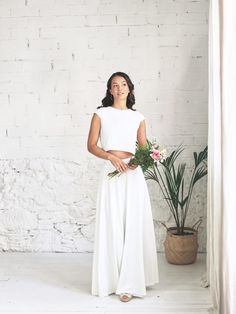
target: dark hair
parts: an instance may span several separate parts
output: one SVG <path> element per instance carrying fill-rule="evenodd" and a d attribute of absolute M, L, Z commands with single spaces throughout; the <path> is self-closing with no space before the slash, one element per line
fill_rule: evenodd
<path fill-rule="evenodd" d="M 129 88 L 129 93 L 127 99 L 126 105 L 128 109 L 136 110 L 132 108 L 135 103 L 134 89 L 134 85 L 131 80 L 129 76 L 126 73 L 122 72 L 116 72 L 112 74 L 107 83 L 107 88 L 106 95 L 102 100 L 102 105 L 96 108 L 107 107 L 112 106 L 114 100 L 112 95 L 110 92 L 112 79 L 116 76 L 120 76 L 124 78 L 126 81 Z"/>

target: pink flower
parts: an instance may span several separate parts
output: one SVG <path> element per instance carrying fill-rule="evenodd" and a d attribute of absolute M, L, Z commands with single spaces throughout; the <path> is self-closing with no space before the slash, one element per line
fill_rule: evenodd
<path fill-rule="evenodd" d="M 155 150 L 155 148 L 152 153 L 152 154 L 149 155 L 151 156 L 153 160 L 160 160 L 161 158 L 161 154 L 159 150 Z"/>

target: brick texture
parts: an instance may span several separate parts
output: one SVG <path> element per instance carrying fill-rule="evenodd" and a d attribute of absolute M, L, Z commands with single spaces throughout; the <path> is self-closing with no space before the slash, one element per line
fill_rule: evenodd
<path fill-rule="evenodd" d="M 92 250 L 97 182 L 100 161 L 86 151 L 86 141 L 91 117 L 94 110 L 99 104 L 105 93 L 107 79 L 114 71 L 123 71 L 128 73 L 135 84 L 136 106 L 146 117 L 149 138 L 154 137 L 169 150 L 182 143 L 186 146 L 185 159 L 192 163 L 192 151 L 201 149 L 207 142 L 207 76 L 208 0 L 131 0 L 10 0 L 0 2 L 0 168 L 0 249 L 18 251 L 48 251 L 83 252 Z M 157 220 L 164 220 L 171 224 L 169 212 L 162 199 L 156 184 L 149 182 L 157 237 L 157 250 L 163 250 L 164 229 L 157 224 Z M 206 208 L 206 182 L 202 181 L 197 188 L 188 222 L 192 223 L 200 216 L 205 216 Z M 204 222 L 200 229 L 200 251 L 205 251 L 206 226 Z"/>

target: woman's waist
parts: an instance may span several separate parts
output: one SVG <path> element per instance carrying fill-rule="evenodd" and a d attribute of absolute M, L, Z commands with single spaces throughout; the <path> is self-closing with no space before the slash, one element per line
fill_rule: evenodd
<path fill-rule="evenodd" d="M 128 159 L 132 157 L 134 155 L 130 152 L 117 150 L 107 150 L 108 153 L 110 153 L 115 156 L 121 159 Z"/>

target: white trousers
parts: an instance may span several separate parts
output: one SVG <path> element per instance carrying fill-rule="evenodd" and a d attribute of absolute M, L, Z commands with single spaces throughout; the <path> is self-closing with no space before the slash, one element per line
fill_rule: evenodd
<path fill-rule="evenodd" d="M 152 214 L 149 195 L 146 182 L 141 168 L 139 166 L 134 170 L 129 170 L 119 176 L 110 178 L 106 175 L 115 169 L 109 161 L 104 161 L 97 197 L 95 236 L 93 260 L 92 273 L 92 295 L 105 296 L 113 293 L 118 294 L 126 292 L 139 297 L 146 295 L 146 287 L 153 285 L 159 281 L 155 237 Z M 124 159 L 125 163 L 130 159 Z"/>

